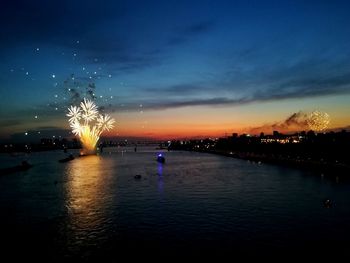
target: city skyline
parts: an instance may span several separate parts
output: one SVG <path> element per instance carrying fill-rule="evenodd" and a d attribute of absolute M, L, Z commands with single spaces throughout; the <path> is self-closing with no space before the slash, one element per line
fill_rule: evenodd
<path fill-rule="evenodd" d="M 305 130 L 299 118 L 316 110 L 328 113 L 331 118 L 328 129 L 348 129 L 350 124 L 350 52 L 348 48 L 350 42 L 348 9 L 350 4 L 345 1 L 319 2 L 292 1 L 281 3 L 252 1 L 248 3 L 241 1 L 146 1 L 108 1 L 98 5 L 89 1 L 63 1 L 55 4 L 44 1 L 29 2 L 14 1 L 5 4 L 1 11 L 1 34 L 0 95 L 3 100 L 0 106 L 1 140 L 17 139 L 49 133 L 59 135 L 68 131 L 69 127 L 66 116 L 68 107 L 77 93 L 82 97 L 88 86 L 92 84 L 97 106 L 101 107 L 116 120 L 116 127 L 108 133 L 109 137 L 134 137 L 168 139 L 190 137 L 220 137 L 233 132 L 257 134 L 261 132 L 270 133 L 276 129 L 283 133 Z M 284 125 L 292 116 L 296 116 L 291 126 Z"/>

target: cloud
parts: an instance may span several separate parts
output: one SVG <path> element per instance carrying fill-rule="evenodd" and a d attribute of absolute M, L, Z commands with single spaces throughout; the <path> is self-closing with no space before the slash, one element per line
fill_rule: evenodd
<path fill-rule="evenodd" d="M 252 127 L 245 129 L 245 133 L 246 132 L 253 134 L 258 134 L 262 132 L 267 133 L 272 133 L 273 131 L 277 131 L 285 133 L 295 132 L 306 131 L 310 130 L 310 128 L 307 121 L 310 115 L 308 113 L 301 111 L 294 113 L 287 117 L 285 120 L 263 125 L 261 126 L 256 127 Z M 350 130 L 350 125 L 346 125 L 348 126 L 338 127 L 324 130 L 326 131 L 330 131 L 339 132 L 343 130 Z"/>
<path fill-rule="evenodd" d="M 108 34 L 107 36 L 103 35 L 95 36 L 86 44 L 81 45 L 84 55 L 87 60 L 92 61 L 96 59 L 105 63 L 111 63 L 110 68 L 115 72 L 125 72 L 129 73 L 156 65 L 160 65 L 169 46 L 175 46 L 184 44 L 192 40 L 198 36 L 206 33 L 213 27 L 214 23 L 213 21 L 205 21 L 184 26 L 181 30 L 175 30 L 165 37 L 165 43 L 154 41 L 147 42 L 143 45 L 142 49 L 135 46 L 135 43 L 130 43 L 130 41 L 121 36 L 115 35 L 112 36 Z"/>
<path fill-rule="evenodd" d="M 218 98 L 203 99 L 199 99 L 180 101 L 170 101 L 163 103 L 152 103 L 147 105 L 147 108 L 155 109 L 174 108 L 184 107 L 195 106 L 212 106 L 229 105 L 233 105 L 243 103 L 243 101 L 239 100 L 230 99 L 221 97 L 216 97 Z"/>
<path fill-rule="evenodd" d="M 9 127 L 16 126 L 22 124 L 22 121 L 21 121 L 17 119 L 2 119 L 4 120 L 0 120 L 0 127 Z"/>
<path fill-rule="evenodd" d="M 211 30 L 215 24 L 214 21 L 202 21 L 202 22 L 191 25 L 184 29 L 183 32 L 185 34 L 191 35 L 196 34 L 200 34 L 205 33 Z"/>
<path fill-rule="evenodd" d="M 182 28 L 176 32 L 175 32 L 174 36 L 170 37 L 170 39 L 165 43 L 170 46 L 180 45 L 188 41 L 192 38 L 205 34 L 209 32 L 214 28 L 215 22 L 213 21 L 203 21 L 201 22 L 192 24 Z"/>
<path fill-rule="evenodd" d="M 250 128 L 247 129 L 249 133 L 256 134 L 260 133 L 261 132 L 267 132 L 271 133 L 275 130 L 281 132 L 287 132 L 296 131 L 309 130 L 309 128 L 307 122 L 308 114 L 304 112 L 300 111 L 295 113 L 294 113 L 289 116 L 283 121 L 279 121 L 274 123 L 262 125 L 262 126 Z"/>
<path fill-rule="evenodd" d="M 344 75 L 316 80 L 308 79 L 296 79 L 286 83 L 282 83 L 277 86 L 256 91 L 251 94 L 244 95 L 237 98 L 223 97 L 215 97 L 207 99 L 198 98 L 190 99 L 191 100 L 185 98 L 190 94 L 196 94 L 201 97 L 200 93 L 204 90 L 214 92 L 214 88 L 210 89 L 208 88 L 202 89 L 202 87 L 187 85 L 172 86 L 168 88 L 148 90 L 154 93 L 158 91 L 160 95 L 162 93 L 164 97 L 156 101 L 143 101 L 141 100 L 125 104 L 131 106 L 130 109 L 133 109 L 132 105 L 144 104 L 149 110 L 162 109 L 197 106 L 237 106 L 252 103 L 305 98 L 320 97 L 329 95 L 350 94 L 350 73 Z M 164 95 L 176 94 L 180 95 L 184 98 L 174 100 L 173 98 L 164 96 Z M 221 91 L 216 88 L 217 93 Z"/>
<path fill-rule="evenodd" d="M 40 141 L 41 138 L 53 138 L 54 135 L 56 139 L 57 138 L 68 138 L 72 137 L 71 130 L 67 129 L 63 129 L 58 127 L 52 126 L 44 126 L 42 127 L 38 127 L 35 129 L 31 129 L 27 131 L 27 135 L 26 135 L 22 132 L 12 134 L 11 137 L 11 141 L 20 142 L 25 142 L 27 143 L 32 142 L 36 143 Z"/>
<path fill-rule="evenodd" d="M 172 85 L 166 87 L 156 88 L 147 88 L 142 91 L 145 99 L 140 99 L 123 103 L 129 106 L 130 110 L 137 109 L 131 105 L 143 104 L 149 109 L 161 109 L 196 106 L 236 106 L 254 103 L 283 100 L 310 98 L 332 95 L 350 94 L 350 64 L 346 61 L 339 61 L 306 59 L 298 62 L 293 65 L 270 69 L 265 69 L 257 68 L 250 71 L 242 71 L 238 70 L 234 74 L 230 73 L 226 80 L 222 81 L 219 76 L 205 82 L 201 81 Z M 156 101 L 152 99 L 156 94 L 158 99 Z"/>
<path fill-rule="evenodd" d="M 176 96 L 195 95 L 201 93 L 209 89 L 205 87 L 197 84 L 176 84 L 178 85 L 174 85 L 164 88 L 146 88 L 144 92 L 149 93 L 156 95 L 171 96 Z"/>

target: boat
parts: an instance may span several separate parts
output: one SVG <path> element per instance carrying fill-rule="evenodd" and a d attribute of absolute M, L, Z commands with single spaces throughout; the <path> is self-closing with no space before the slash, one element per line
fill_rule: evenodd
<path fill-rule="evenodd" d="M 69 156 L 63 159 L 60 159 L 59 162 L 62 163 L 70 161 L 74 159 L 73 155 L 71 153 Z"/>
<path fill-rule="evenodd" d="M 12 167 L 0 169 L 0 175 L 10 174 L 13 173 L 23 171 L 25 171 L 32 167 L 33 165 L 30 164 L 26 161 L 21 161 L 23 162 L 19 165 Z"/>
<path fill-rule="evenodd" d="M 158 154 L 157 158 L 157 162 L 162 163 L 166 162 L 165 161 L 165 159 L 163 155 L 162 154 Z"/>

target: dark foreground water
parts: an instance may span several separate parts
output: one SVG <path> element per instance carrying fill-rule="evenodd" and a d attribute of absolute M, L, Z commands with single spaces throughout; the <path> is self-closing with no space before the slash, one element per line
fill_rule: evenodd
<path fill-rule="evenodd" d="M 167 251 L 171 255 L 186 253 L 198 254 L 215 253 L 228 256 L 237 253 L 275 253 L 279 251 L 321 253 L 330 252 L 340 254 L 350 249 L 350 183 L 335 176 L 328 178 L 312 172 L 277 166 L 261 164 L 209 154 L 185 152 L 165 152 L 166 164 L 160 164 L 155 161 L 156 151 L 153 147 L 139 148 L 138 152 L 125 148 L 108 148 L 101 155 L 79 158 L 67 163 L 57 163 L 65 155 L 61 152 L 51 152 L 33 153 L 29 156 L 12 157 L 8 155 L 0 155 L 1 167 L 19 163 L 23 159 L 27 159 L 36 166 L 27 171 L 0 177 L 0 224 L 2 244 L 1 251 L 14 257 L 23 256 L 61 261 L 65 259 L 117 259 L 127 251 L 157 255 Z M 325 208 L 322 202 L 330 198 L 334 203 L 333 208 Z M 143 176 L 138 180 L 133 177 L 137 174 Z"/>

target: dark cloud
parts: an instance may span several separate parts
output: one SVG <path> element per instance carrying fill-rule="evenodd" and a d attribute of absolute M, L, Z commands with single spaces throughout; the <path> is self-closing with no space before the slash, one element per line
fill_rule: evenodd
<path fill-rule="evenodd" d="M 306 98 L 311 97 L 317 97 L 331 95 L 346 94 L 350 93 L 350 71 L 346 73 L 342 73 L 334 75 L 322 75 L 322 71 L 318 77 L 308 76 L 304 76 L 292 75 L 288 78 L 284 80 L 279 80 L 279 83 L 275 84 L 271 84 L 271 86 L 263 90 L 259 90 L 254 93 L 252 100 L 260 101 L 264 101 L 284 99 Z"/>
<path fill-rule="evenodd" d="M 272 131 L 276 130 L 282 132 L 298 131 L 307 130 L 309 129 L 307 121 L 308 115 L 307 113 L 301 111 L 292 114 L 283 121 L 276 122 L 271 124 L 267 124 L 257 127 L 250 128 L 248 129 L 250 133 L 257 134 L 261 132 L 268 132 L 272 133 Z"/>
<path fill-rule="evenodd" d="M 142 69 L 161 64 L 161 57 L 156 54 L 151 55 L 147 54 L 134 55 L 128 54 L 124 56 L 115 56 L 117 57 L 110 56 L 109 59 L 114 64 L 110 67 L 112 71 L 117 73 L 120 72 L 131 73 Z"/>
<path fill-rule="evenodd" d="M 118 36 L 118 31 L 112 38 L 111 35 L 95 37 L 90 41 L 88 41 L 89 45 L 82 44 L 81 46 L 86 59 L 92 61 L 96 59 L 104 63 L 111 63 L 110 68 L 115 72 L 133 72 L 142 69 L 161 64 L 164 58 L 164 54 L 169 46 L 174 46 L 183 44 L 192 40 L 198 36 L 206 33 L 210 31 L 214 25 L 214 21 L 207 21 L 193 24 L 186 26 L 180 30 L 176 30 L 170 33 L 169 39 L 165 41 L 165 44 L 155 42 L 151 41 L 152 45 L 150 47 L 146 41 L 143 49 L 133 47 L 135 43 L 129 42 L 121 36 Z"/>
<path fill-rule="evenodd" d="M 17 119 L 2 119 L 4 120 L 0 120 L 0 127 L 10 127 L 19 125 L 23 123 L 23 122 Z"/>
<path fill-rule="evenodd" d="M 203 22 L 196 23 L 180 29 L 179 30 L 175 30 L 174 35 L 168 40 L 166 44 L 170 46 L 180 45 L 188 41 L 192 38 L 205 34 L 211 31 L 215 25 L 215 21 L 201 21 Z"/>
<path fill-rule="evenodd" d="M 121 104 L 124 106 L 116 105 L 112 107 L 116 110 L 120 110 L 139 111 L 140 109 L 139 105 L 142 104 L 143 106 L 143 110 L 155 110 L 166 109 L 186 107 L 197 106 L 220 106 L 237 104 L 243 104 L 243 101 L 235 100 L 230 99 L 222 97 L 217 98 L 203 99 L 183 100 L 179 100 L 165 99 L 154 101 L 135 101 Z"/>
<path fill-rule="evenodd" d="M 307 131 L 311 129 L 310 128 L 307 121 L 309 115 L 305 112 L 301 111 L 292 114 L 283 121 L 278 121 L 273 123 L 267 124 L 261 126 L 250 128 L 246 128 L 247 132 L 254 134 L 258 134 L 262 132 L 267 132 L 272 133 L 273 131 L 286 132 L 284 133 L 293 132 Z M 350 125 L 347 126 L 328 129 L 325 131 L 330 131 L 339 132 L 343 130 L 350 130 Z"/>
<path fill-rule="evenodd" d="M 31 129 L 27 131 L 27 135 L 26 136 L 23 132 L 17 133 L 15 133 L 11 135 L 11 141 L 20 142 L 30 143 L 32 142 L 36 143 L 40 141 L 41 138 L 53 138 L 54 135 L 56 139 L 57 138 L 68 138 L 72 137 L 71 131 L 68 129 L 63 129 L 58 127 L 50 126 L 46 126 L 44 127 L 38 127 L 35 129 Z"/>
<path fill-rule="evenodd" d="M 350 94 L 350 64 L 345 61 L 336 62 L 325 59 L 323 60 L 311 60 L 303 60 L 290 66 L 286 66 L 275 69 L 270 69 L 262 70 L 259 74 L 259 69 L 255 69 L 247 72 L 240 72 L 239 70 L 224 82 L 214 79 L 205 83 L 200 82 L 174 85 L 168 87 L 158 88 L 151 88 L 145 89 L 146 98 L 150 98 L 156 94 L 162 99 L 155 101 L 135 101 L 134 105 L 141 104 L 148 105 L 148 109 L 174 108 L 190 106 L 212 106 L 241 105 L 250 103 L 318 97 L 331 95 Z"/>
<path fill-rule="evenodd" d="M 182 100 L 164 97 L 164 98 L 155 102 L 140 101 L 133 104 L 137 105 L 143 103 L 149 109 L 159 109 L 174 108 L 196 106 L 211 106 L 242 105 L 250 103 L 271 101 L 304 98 L 318 97 L 330 95 L 349 94 L 350 92 L 350 73 L 343 75 L 334 77 L 315 80 L 307 79 L 296 79 L 279 85 L 273 88 L 262 89 L 250 94 L 249 93 L 238 98 L 222 97 L 217 97 L 206 99 L 197 98 L 189 100 L 185 97 L 196 93 L 200 96 L 201 92 L 210 90 L 210 92 L 215 92 L 214 86 L 212 89 L 195 86 L 187 85 L 172 86 L 164 89 L 150 89 L 149 92 L 158 92 L 164 95 L 178 94 L 182 96 Z M 220 93 L 219 89 L 216 93 Z"/>
<path fill-rule="evenodd" d="M 206 87 L 194 84 L 177 84 L 179 85 L 174 85 L 169 87 L 163 88 L 148 88 L 144 90 L 148 93 L 149 93 L 153 94 L 171 96 L 176 95 L 182 96 L 187 95 L 191 95 L 201 93 L 209 88 L 206 88 Z"/>
<path fill-rule="evenodd" d="M 204 22 L 197 23 L 190 26 L 184 29 L 183 32 L 185 34 L 191 35 L 196 34 L 200 34 L 205 33 L 209 31 L 213 28 L 215 24 L 214 21 L 202 21 Z"/>
<path fill-rule="evenodd" d="M 218 98 L 203 99 L 199 99 L 180 101 L 167 101 L 169 102 L 163 104 L 161 103 L 155 103 L 147 104 L 147 108 L 155 109 L 174 108 L 184 107 L 193 106 L 212 106 L 225 105 L 238 104 L 242 104 L 245 102 L 242 100 L 237 100 L 220 97 L 216 97 Z"/>
<path fill-rule="evenodd" d="M 76 78 L 73 73 L 64 81 L 63 86 L 64 92 L 68 98 L 68 102 L 64 105 L 67 107 L 70 105 L 78 105 L 84 99 L 82 98 L 87 98 L 93 100 L 97 98 L 95 94 L 96 92 L 96 86 L 94 82 L 90 79 L 85 77 L 78 77 Z"/>

